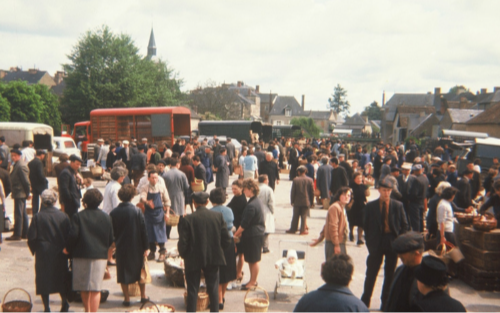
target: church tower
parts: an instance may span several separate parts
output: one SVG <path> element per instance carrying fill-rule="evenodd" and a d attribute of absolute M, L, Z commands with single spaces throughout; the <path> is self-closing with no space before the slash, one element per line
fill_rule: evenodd
<path fill-rule="evenodd" d="M 147 53 L 147 57 L 150 59 L 156 59 L 156 46 L 153 29 L 152 27 L 151 32 L 148 46 Z"/>

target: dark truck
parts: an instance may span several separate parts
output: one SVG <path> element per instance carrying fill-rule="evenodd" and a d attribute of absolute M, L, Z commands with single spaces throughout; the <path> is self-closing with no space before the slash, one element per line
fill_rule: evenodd
<path fill-rule="evenodd" d="M 199 136 L 210 136 L 226 136 L 234 138 L 240 141 L 244 140 L 248 142 L 252 142 L 250 135 L 250 131 L 259 135 L 259 139 L 261 139 L 265 142 L 268 142 L 272 139 L 273 125 L 259 121 L 228 120 L 226 121 L 200 121 L 198 124 Z"/>

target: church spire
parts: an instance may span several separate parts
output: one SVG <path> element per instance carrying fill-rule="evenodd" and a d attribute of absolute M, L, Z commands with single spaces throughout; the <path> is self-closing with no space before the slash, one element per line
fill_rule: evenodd
<path fill-rule="evenodd" d="M 147 54 L 148 58 L 152 58 L 156 56 L 156 46 L 153 29 L 152 27 L 151 32 L 148 46 L 148 50 Z"/>

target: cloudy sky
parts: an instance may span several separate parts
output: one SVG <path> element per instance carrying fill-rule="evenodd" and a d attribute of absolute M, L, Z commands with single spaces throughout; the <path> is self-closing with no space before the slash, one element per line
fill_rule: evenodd
<path fill-rule="evenodd" d="M 145 56 L 151 27 L 154 26 L 158 55 L 169 63 L 184 80 L 183 90 L 189 90 L 213 80 L 218 83 L 242 81 L 251 86 L 260 85 L 260 91 L 294 96 L 300 101 L 301 95 L 305 95 L 306 109 L 325 110 L 335 85 L 339 84 L 347 89 L 352 113 L 360 111 L 374 100 L 380 103 L 385 90 L 387 100 L 394 93 L 419 93 L 431 91 L 440 86 L 444 92 L 456 84 L 462 84 L 474 91 L 500 85 L 500 43 L 497 39 L 500 28 L 500 1 L 401 1 L 255 0 L 249 1 L 229 0 L 209 1 L 195 0 L 173 1 L 108 1 L 17 1 L 2 1 L 2 16 L 0 20 L 0 69 L 8 69 L 12 66 L 47 70 L 53 75 L 67 60 L 66 56 L 84 33 L 106 23 L 114 32 L 129 34 Z"/>

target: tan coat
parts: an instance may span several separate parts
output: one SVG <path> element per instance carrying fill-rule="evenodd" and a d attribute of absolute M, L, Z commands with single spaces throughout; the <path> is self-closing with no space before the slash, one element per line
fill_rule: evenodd
<path fill-rule="evenodd" d="M 338 201 L 331 205 L 328 211 L 325 225 L 322 232 L 324 236 L 325 240 L 330 241 L 337 247 L 340 243 L 345 243 L 346 239 L 347 227 L 347 222 L 344 209 Z"/>
<path fill-rule="evenodd" d="M 291 191 L 291 203 L 293 206 L 308 207 L 308 208 L 312 206 L 314 198 L 314 192 L 313 181 L 310 177 L 304 176 L 296 176 L 293 180 Z"/>

